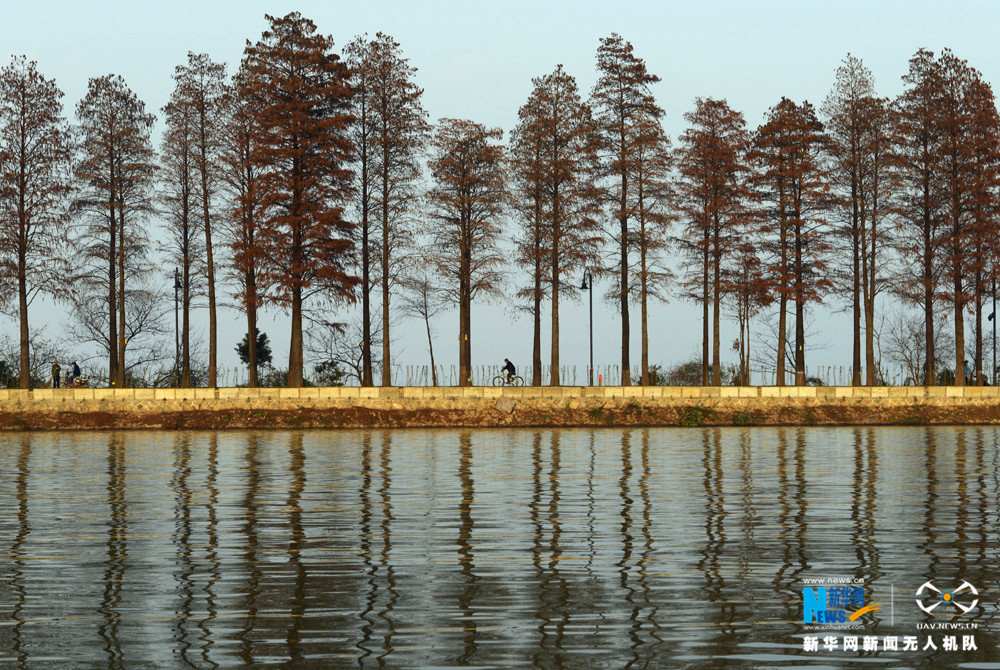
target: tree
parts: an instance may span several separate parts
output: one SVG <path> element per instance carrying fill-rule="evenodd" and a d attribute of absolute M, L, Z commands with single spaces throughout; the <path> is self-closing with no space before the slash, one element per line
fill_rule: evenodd
<path fill-rule="evenodd" d="M 510 149 L 510 178 L 514 209 L 517 213 L 518 229 L 515 238 L 515 263 L 527 272 L 531 282 L 517 290 L 517 298 L 528 301 L 528 310 L 532 318 L 532 386 L 538 386 L 542 384 L 541 341 L 541 316 L 542 302 L 548 295 L 545 269 L 550 247 L 546 225 L 546 186 L 543 168 L 544 162 L 545 138 L 531 122 L 530 111 L 523 106 L 519 112 L 520 122 L 511 134 Z"/>
<path fill-rule="evenodd" d="M 116 315 L 106 310 L 106 286 L 88 282 L 83 283 L 75 300 L 71 333 L 74 342 L 97 344 L 98 350 L 109 357 L 118 349 L 119 341 L 109 339 L 110 334 L 119 335 L 128 342 L 129 359 L 120 358 L 122 365 L 120 369 L 122 382 L 118 382 L 109 374 L 108 383 L 113 386 L 124 387 L 132 380 L 145 378 L 143 372 L 159 366 L 164 360 L 163 352 L 171 351 L 172 347 L 164 337 L 167 333 L 164 322 L 166 307 L 165 296 L 149 283 L 148 276 L 140 275 L 134 276 L 130 275 L 125 294 L 125 326 L 115 323 Z"/>
<path fill-rule="evenodd" d="M 295 11 L 282 18 L 266 17 L 271 25 L 256 44 L 246 46 L 240 92 L 254 115 L 253 129 L 256 135 L 251 159 L 259 171 L 264 217 L 259 223 L 261 248 L 269 262 L 268 273 L 274 288 L 271 299 L 291 312 L 288 383 L 295 388 L 303 384 L 303 309 L 310 297 L 341 301 L 351 299 L 357 278 L 348 272 L 353 259 L 352 226 L 343 218 L 343 205 L 350 187 L 351 173 L 344 167 L 353 147 L 345 132 L 352 119 L 347 108 L 351 94 L 347 68 L 332 51 L 333 39 L 316 33 L 316 25 Z"/>
<path fill-rule="evenodd" d="M 663 257 L 669 245 L 669 232 L 675 217 L 673 210 L 675 200 L 670 143 L 657 117 L 649 115 L 640 118 L 637 124 L 635 144 L 635 159 L 631 168 L 630 178 L 635 194 L 634 208 L 635 226 L 631 233 L 632 241 L 638 252 L 638 259 L 630 268 L 631 299 L 638 299 L 641 313 L 641 385 L 650 385 L 649 365 L 648 305 L 650 298 L 666 302 L 666 291 L 673 276 Z"/>
<path fill-rule="evenodd" d="M 46 79 L 37 70 L 36 63 L 22 56 L 12 58 L 11 63 L 0 71 L 0 286 L 5 299 L 16 292 L 19 327 L 19 385 L 26 390 L 31 384 L 30 337 L 28 308 L 35 296 L 41 293 L 64 298 L 72 285 L 71 269 L 66 261 L 65 244 L 68 231 L 67 200 L 71 187 L 69 136 L 62 113 L 61 92 L 53 80 Z"/>
<path fill-rule="evenodd" d="M 575 79 L 566 73 L 560 64 L 553 73 L 533 80 L 533 91 L 519 113 L 520 122 L 513 134 L 514 146 L 512 150 L 519 187 L 520 211 L 529 213 L 529 246 L 518 254 L 519 261 L 536 271 L 536 286 L 531 297 L 535 301 L 536 345 L 539 341 L 538 312 L 543 283 L 547 284 L 551 302 L 552 335 L 550 384 L 559 386 L 559 299 L 562 291 L 573 297 L 578 289 L 574 281 L 564 281 L 564 277 L 596 264 L 599 242 L 597 217 L 601 195 L 594 181 L 597 170 L 597 139 L 590 109 L 580 98 Z"/>
<path fill-rule="evenodd" d="M 882 271 L 888 238 L 882 225 L 889 214 L 893 183 L 891 142 L 894 122 L 887 100 L 875 97 L 871 73 L 860 60 L 849 54 L 837 70 L 835 86 L 824 103 L 823 111 L 827 119 L 831 163 L 830 180 L 837 238 L 846 242 L 847 253 L 841 256 L 845 261 L 835 268 L 837 289 L 850 295 L 853 321 L 853 344 L 852 385 L 861 385 L 862 358 L 862 310 L 864 320 L 865 384 L 875 385 L 879 376 L 874 347 L 875 297 L 886 283 Z"/>
<path fill-rule="evenodd" d="M 997 279 L 998 238 L 1000 240 L 1000 224 L 996 217 L 1000 187 L 1000 121 L 991 87 L 976 76 L 970 87 L 967 97 L 970 106 L 969 151 L 969 213 L 970 221 L 969 230 L 971 239 L 969 260 L 972 277 L 973 305 L 975 318 L 974 355 L 975 385 L 983 385 L 984 349 L 983 326 L 983 302 L 989 286 Z"/>
<path fill-rule="evenodd" d="M 955 384 L 964 385 L 970 382 L 963 367 L 966 354 L 965 311 L 971 307 L 976 312 L 976 372 L 980 377 L 982 332 L 981 303 L 984 276 L 991 264 L 985 241 L 995 238 L 997 227 L 994 221 L 996 196 L 998 151 L 998 121 L 992 89 L 982 79 L 980 73 L 946 49 L 936 61 L 940 85 L 937 109 L 940 132 L 939 152 L 945 228 L 942 250 L 946 253 L 944 275 L 952 284 L 946 298 L 952 308 L 955 321 Z"/>
<path fill-rule="evenodd" d="M 152 210 L 152 188 L 155 172 L 150 135 L 155 121 L 155 115 L 146 113 L 144 104 L 129 88 L 119 75 L 89 79 L 87 94 L 77 106 L 79 145 L 82 149 L 75 168 L 80 194 L 73 206 L 84 218 L 76 244 L 87 270 L 82 282 L 90 284 L 87 297 L 78 302 L 77 310 L 94 308 L 92 289 L 100 287 L 107 292 L 108 328 L 109 378 L 119 388 L 125 384 L 125 356 L 129 333 L 133 331 L 127 311 L 129 304 L 145 304 L 142 300 L 129 298 L 129 281 L 140 280 L 150 269 L 146 260 L 147 244 L 143 222 Z"/>
<path fill-rule="evenodd" d="M 769 111 L 766 121 L 757 131 L 754 141 L 756 158 L 761 165 L 760 178 L 762 187 L 770 203 L 771 263 L 769 269 L 779 297 L 778 354 L 778 385 L 784 385 L 784 363 L 786 312 L 789 299 L 795 304 L 795 386 L 805 385 L 805 308 L 809 303 L 822 301 L 822 296 L 833 285 L 826 273 L 829 247 L 825 212 L 829 205 L 827 176 L 824 164 L 824 153 L 828 140 L 812 106 L 807 102 L 798 105 L 785 97 Z"/>
<path fill-rule="evenodd" d="M 167 224 L 168 250 L 171 261 L 180 267 L 181 274 L 180 385 L 186 388 L 192 386 L 190 334 L 190 315 L 192 300 L 194 275 L 202 270 L 206 252 L 202 230 L 205 221 L 198 215 L 197 200 L 196 150 L 197 122 L 196 111 L 187 98 L 179 67 L 174 76 L 176 85 L 169 102 L 163 109 L 166 126 L 162 142 L 160 195 Z"/>
<path fill-rule="evenodd" d="M 358 220 L 358 237 L 360 244 L 358 259 L 360 263 L 360 296 L 362 311 L 361 372 L 359 376 L 361 386 L 373 387 L 371 292 L 374 285 L 372 275 L 372 241 L 373 227 L 372 214 L 375 186 L 376 148 L 374 138 L 376 130 L 372 105 L 373 71 L 368 65 L 370 61 L 371 43 L 366 37 L 358 36 L 345 47 L 345 59 L 351 70 L 353 83 L 352 110 L 355 120 L 350 129 L 350 135 L 354 149 L 352 160 L 354 179 L 354 205 Z"/>
<path fill-rule="evenodd" d="M 432 256 L 438 271 L 445 280 L 444 295 L 459 306 L 459 382 L 461 386 L 471 385 L 471 303 L 479 295 L 495 295 L 499 292 L 501 278 L 499 270 L 504 260 L 499 250 L 500 220 L 508 200 L 503 149 L 498 143 L 502 137 L 502 130 L 489 128 L 469 120 L 441 119 L 432 142 L 433 154 L 429 164 L 435 182 L 428 194 L 433 220 L 438 223 L 430 231 L 436 253 Z"/>
<path fill-rule="evenodd" d="M 597 53 L 597 67 L 599 78 L 592 92 L 591 103 L 601 141 L 602 158 L 601 173 L 610 183 L 606 191 L 617 225 L 612 233 L 617 253 L 617 268 L 613 269 L 621 321 L 621 355 L 622 385 L 631 385 L 629 348 L 630 326 L 629 320 L 631 241 L 630 219 L 635 216 L 636 198 L 635 187 L 629 183 L 637 168 L 642 124 L 656 123 L 664 112 L 657 106 L 649 88 L 661 79 L 648 72 L 644 61 L 634 55 L 632 45 L 614 32 L 608 37 L 602 38 Z M 643 365 L 644 373 L 649 365 Z"/>
<path fill-rule="evenodd" d="M 969 214 L 970 204 L 970 141 L 971 110 L 967 96 L 973 80 L 977 75 L 966 63 L 946 49 L 937 60 L 941 86 L 938 102 L 938 119 L 941 135 L 939 167 L 942 177 L 945 228 L 944 249 L 946 256 L 944 275 L 951 283 L 951 290 L 945 299 L 952 305 L 955 322 L 955 384 L 960 386 L 966 383 L 964 366 L 965 352 L 965 310 L 971 298 L 967 286 L 971 267 L 970 250 L 972 246 L 973 231 Z"/>
<path fill-rule="evenodd" d="M 193 194 L 197 200 L 200 229 L 204 236 L 204 262 L 201 268 L 205 276 L 209 314 L 208 369 L 208 387 L 217 387 L 217 324 L 215 282 L 216 276 L 213 239 L 215 207 L 214 201 L 220 182 L 219 168 L 222 148 L 226 107 L 226 65 L 213 62 L 208 55 L 189 52 L 187 64 L 176 68 L 174 78 L 176 84 L 172 105 L 185 108 L 185 113 L 191 116 L 190 159 L 193 165 Z"/>
<path fill-rule="evenodd" d="M 734 350 L 739 354 L 738 385 L 750 386 L 751 335 L 750 330 L 751 320 L 764 308 L 773 302 L 772 289 L 759 254 L 757 253 L 760 243 L 760 231 L 755 228 L 756 217 L 747 216 L 738 230 L 737 236 L 738 240 L 731 254 L 730 261 L 723 274 L 724 288 L 727 295 L 732 296 L 739 327 L 739 335 L 734 344 Z"/>
<path fill-rule="evenodd" d="M 391 386 L 391 334 L 390 325 L 392 289 L 400 280 L 404 256 L 412 238 L 412 225 L 409 220 L 420 172 L 420 158 L 427 141 L 430 128 L 421 102 L 423 91 L 413 81 L 416 70 L 402 54 L 399 43 L 388 35 L 379 32 L 373 40 L 358 36 L 348 47 L 347 53 L 355 78 L 354 123 L 353 127 L 356 198 L 361 224 L 362 316 L 366 336 L 363 343 L 365 372 L 371 384 L 370 268 L 369 236 L 373 217 L 381 237 L 381 244 L 375 249 L 382 302 L 382 386 Z"/>
<path fill-rule="evenodd" d="M 694 110 L 684 115 L 690 126 L 681 137 L 678 160 L 681 177 L 678 185 L 680 209 L 685 218 L 686 228 L 681 243 L 692 262 L 700 265 L 697 270 L 689 273 L 688 286 L 696 291 L 699 287 L 703 311 L 702 384 L 720 385 L 721 381 L 720 323 L 722 298 L 724 293 L 723 268 L 736 241 L 734 230 L 745 216 L 750 196 L 748 156 L 750 140 L 742 113 L 733 110 L 725 100 L 697 98 Z M 708 365 L 709 347 L 709 303 L 712 307 L 712 361 L 710 378 Z"/>
<path fill-rule="evenodd" d="M 360 383 L 363 375 L 363 362 L 362 349 L 363 327 L 359 320 L 352 320 L 346 323 L 333 324 L 327 327 L 310 329 L 307 345 L 310 358 L 320 365 L 326 364 L 327 368 L 332 365 L 343 372 L 345 380 L 353 379 Z M 373 321 L 372 338 L 372 349 L 375 353 L 380 350 L 380 319 Z M 381 361 L 373 358 L 373 369 L 378 370 Z"/>
<path fill-rule="evenodd" d="M 890 316 L 886 337 L 886 356 L 889 361 L 901 367 L 904 373 L 903 385 L 926 385 L 926 344 L 923 315 L 910 313 L 904 310 L 900 310 Z M 946 321 L 936 321 L 933 336 L 934 349 L 944 361 L 951 353 L 952 343 L 949 336 Z M 942 364 L 943 371 L 950 372 L 946 367 Z"/>
<path fill-rule="evenodd" d="M 424 322 L 427 337 L 432 381 L 433 387 L 438 385 L 433 347 L 433 336 L 431 321 L 446 305 L 444 293 L 438 283 L 439 277 L 435 276 L 431 251 L 420 254 L 423 259 L 407 272 L 402 285 L 404 289 L 400 299 L 403 314 L 419 319 Z"/>
<path fill-rule="evenodd" d="M 944 225 L 945 189 L 942 182 L 939 156 L 942 134 L 939 105 L 942 87 L 941 76 L 932 52 L 921 50 L 909 61 L 909 71 L 903 78 L 906 89 L 895 102 L 898 112 L 894 150 L 899 158 L 898 171 L 900 182 L 897 251 L 903 263 L 898 291 L 908 301 L 922 306 L 924 313 L 924 385 L 936 384 L 936 365 L 934 305 L 941 277 L 942 265 L 940 257 L 945 232 Z"/>
<path fill-rule="evenodd" d="M 250 368 L 254 368 L 251 373 L 252 378 L 259 379 L 259 374 L 260 368 L 270 366 L 272 361 L 272 354 L 267 334 L 255 329 L 255 336 L 252 345 L 249 337 L 249 333 L 245 334 L 243 338 L 238 344 L 235 349 L 241 361 Z M 254 360 L 251 360 L 251 347 L 254 351 Z"/>
<path fill-rule="evenodd" d="M 257 350 L 251 334 L 257 332 L 257 316 L 268 295 L 268 279 L 266 271 L 266 255 L 262 245 L 261 224 L 265 217 L 265 196 L 261 182 L 262 166 L 255 160 L 261 150 L 257 143 L 261 135 L 256 126 L 256 117 L 247 98 L 239 93 L 246 88 L 238 82 L 243 74 L 237 74 L 237 82 L 228 93 L 227 114 L 222 133 L 222 147 L 219 174 L 228 197 L 228 216 L 222 220 L 221 234 L 231 252 L 228 273 L 238 288 L 234 297 L 247 317 L 248 364 L 249 370 L 248 387 L 259 386 Z"/>

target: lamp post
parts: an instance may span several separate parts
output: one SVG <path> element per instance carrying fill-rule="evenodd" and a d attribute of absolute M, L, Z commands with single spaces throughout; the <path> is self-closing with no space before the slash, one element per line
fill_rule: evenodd
<path fill-rule="evenodd" d="M 585 269 L 582 282 L 580 289 L 589 291 L 589 367 L 588 382 L 590 386 L 593 386 L 593 278 L 590 269 Z"/>
<path fill-rule="evenodd" d="M 175 301 L 175 386 L 180 386 L 180 373 L 179 369 L 180 351 L 179 326 L 179 291 L 183 286 L 180 277 L 179 269 L 175 267 L 174 279 Z"/>

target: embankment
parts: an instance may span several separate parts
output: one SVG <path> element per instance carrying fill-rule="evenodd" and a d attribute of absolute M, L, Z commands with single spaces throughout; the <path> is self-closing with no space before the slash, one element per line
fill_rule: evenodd
<path fill-rule="evenodd" d="M 984 387 L 562 387 L 489 388 L 426 387 L 262 389 L 228 388 L 208 389 L 78 389 L 0 390 L 0 430 L 294 428 L 604 426 L 908 425 L 1000 423 L 1000 388 Z"/>

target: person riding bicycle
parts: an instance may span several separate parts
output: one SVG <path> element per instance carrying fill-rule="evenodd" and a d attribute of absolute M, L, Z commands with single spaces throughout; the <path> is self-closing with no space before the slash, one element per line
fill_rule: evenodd
<path fill-rule="evenodd" d="M 516 371 L 514 366 L 509 360 L 505 358 L 505 364 L 500 371 L 506 375 L 506 381 L 508 384 L 512 383 L 513 379 L 516 374 Z"/>

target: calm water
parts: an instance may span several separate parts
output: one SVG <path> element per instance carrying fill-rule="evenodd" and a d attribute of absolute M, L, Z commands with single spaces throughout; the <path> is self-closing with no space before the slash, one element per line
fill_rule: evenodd
<path fill-rule="evenodd" d="M 0 666 L 48 668 L 61 663 L 83 667 L 439 667 L 998 667 L 1000 431 L 985 428 L 735 429 L 578 430 L 13 434 L 0 437 Z M 803 588 L 810 579 L 854 579 L 881 609 L 861 616 L 857 630 L 811 630 L 803 621 Z M 966 580 L 980 593 L 967 615 L 947 603 L 928 616 L 916 607 L 916 590 L 927 581 L 946 591 Z M 978 626 L 948 632 L 917 629 L 928 622 Z M 858 636 L 859 652 L 841 649 L 847 635 Z M 920 650 L 903 650 L 905 635 L 918 636 Z M 943 650 L 945 635 L 955 635 L 959 651 Z M 883 650 L 886 636 L 899 638 L 898 651 Z M 864 635 L 875 639 L 877 650 L 862 650 Z M 836 651 L 822 647 L 827 636 L 839 638 Z M 964 635 L 972 637 L 977 649 L 961 651 Z M 804 649 L 811 635 L 820 641 L 816 652 Z M 938 649 L 921 650 L 930 634 Z M 955 599 L 971 602 L 968 588 Z"/>

